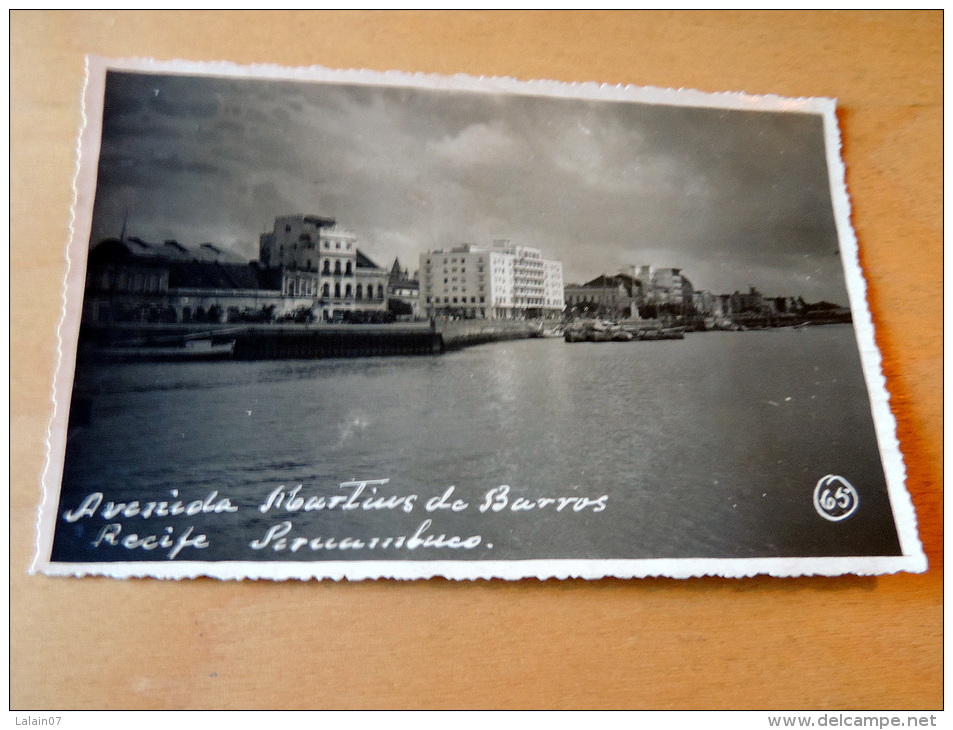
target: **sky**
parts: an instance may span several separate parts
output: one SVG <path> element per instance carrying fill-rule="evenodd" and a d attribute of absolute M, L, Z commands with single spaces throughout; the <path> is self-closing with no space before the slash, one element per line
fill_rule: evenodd
<path fill-rule="evenodd" d="M 267 80 L 109 72 L 103 111 L 103 132 L 90 245 L 118 236 L 126 219 L 126 234 L 150 241 L 177 240 L 186 245 L 214 242 L 249 260 L 257 258 L 259 234 L 271 230 L 276 216 L 301 213 L 330 217 L 358 235 L 358 246 L 381 266 L 389 267 L 396 256 L 413 273 L 422 253 L 465 243 L 490 244 L 496 238 L 541 249 L 544 256 L 563 261 L 565 282 L 580 282 L 644 265 L 680 268 L 696 288 L 725 294 L 755 286 L 764 294 L 848 304 L 827 177 L 822 118 L 815 114 L 715 109 L 523 95 Z"/>

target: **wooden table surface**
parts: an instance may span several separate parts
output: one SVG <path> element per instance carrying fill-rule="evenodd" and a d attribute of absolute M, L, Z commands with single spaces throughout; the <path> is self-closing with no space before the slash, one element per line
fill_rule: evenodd
<path fill-rule="evenodd" d="M 672 708 L 926 710 L 942 707 L 942 219 L 942 14 L 938 11 L 890 12 L 299 12 L 16 11 L 11 14 L 12 483 L 11 492 L 11 708 L 18 710 L 205 708 Z M 303 583 L 73 579 L 28 576 L 50 407 L 83 75 L 83 55 L 260 62 L 598 82 L 838 98 L 854 223 L 912 494 L 930 567 L 926 574 L 860 578 L 538 581 Z"/>

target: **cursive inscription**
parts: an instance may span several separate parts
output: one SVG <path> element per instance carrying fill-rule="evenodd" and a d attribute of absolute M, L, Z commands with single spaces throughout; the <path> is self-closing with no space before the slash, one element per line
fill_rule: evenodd
<path fill-rule="evenodd" d="M 593 512 L 603 512 L 606 508 L 608 494 L 594 499 L 586 497 L 542 497 L 533 499 L 521 497 L 510 498 L 511 487 L 507 485 L 502 485 L 488 491 L 478 510 L 482 513 L 489 511 L 498 512 L 508 509 L 514 512 L 551 509 L 560 512 L 570 508 L 574 512 L 581 512 L 589 509 Z"/>
<path fill-rule="evenodd" d="M 192 537 L 194 528 L 190 526 L 181 533 L 176 535 L 174 527 L 166 527 L 162 533 L 142 536 L 134 533 L 123 534 L 123 526 L 119 523 L 112 523 L 102 528 L 92 545 L 97 548 L 104 544 L 119 547 L 130 550 L 139 549 L 147 551 L 162 549 L 167 550 L 167 559 L 173 559 L 185 548 L 203 549 L 209 546 L 207 535 L 201 534 Z"/>
<path fill-rule="evenodd" d="M 110 520 L 120 517 L 127 518 L 137 517 L 147 519 L 154 516 L 158 517 L 177 516 L 193 516 L 212 513 L 235 512 L 239 509 L 226 497 L 220 498 L 218 491 L 213 491 L 203 500 L 195 500 L 187 503 L 177 499 L 179 490 L 171 490 L 173 501 L 157 501 L 104 502 L 104 493 L 98 492 L 89 494 L 77 509 L 64 512 L 63 518 L 68 522 L 75 522 L 84 517 L 95 517 L 98 513 L 103 519 Z"/>
<path fill-rule="evenodd" d="M 294 526 L 290 520 L 271 527 L 262 538 L 252 541 L 249 546 L 256 551 L 268 548 L 276 552 L 288 551 L 293 553 L 303 549 L 314 551 L 331 550 L 353 550 L 398 549 L 415 550 L 419 548 L 452 549 L 461 549 L 468 550 L 478 547 L 482 541 L 482 536 L 476 535 L 467 537 L 439 535 L 430 532 L 433 522 L 426 518 L 412 535 L 408 536 L 359 538 L 355 537 L 336 538 L 291 536 Z"/>
<path fill-rule="evenodd" d="M 298 554 L 360 551 L 377 553 L 434 550 L 463 553 L 477 549 L 494 550 L 494 544 L 486 539 L 488 523 L 517 517 L 520 522 L 538 513 L 561 513 L 565 515 L 604 512 L 609 496 L 519 496 L 523 490 L 502 485 L 469 495 L 453 485 L 420 493 L 399 493 L 387 478 L 344 481 L 328 492 L 307 488 L 302 484 L 275 487 L 258 502 L 254 512 L 275 517 L 274 523 L 262 525 L 256 539 L 239 539 L 250 551 Z M 178 489 L 169 490 L 170 498 L 120 501 L 106 499 L 103 492 L 87 493 L 78 506 L 64 511 L 61 516 L 65 522 L 100 519 L 106 524 L 89 532 L 93 548 L 116 555 L 112 549 L 162 555 L 170 560 L 193 555 L 210 547 L 210 539 L 235 539 L 226 525 L 210 528 L 215 516 L 236 512 L 251 505 L 213 491 L 200 499 L 180 498 Z M 314 522 L 313 512 L 331 513 L 319 520 L 321 524 L 336 522 L 335 514 L 350 515 L 346 521 L 355 532 L 339 537 L 333 527 L 321 528 L 333 534 L 308 534 L 311 527 L 294 522 Z M 439 526 L 440 519 L 470 514 L 481 525 L 484 534 L 459 534 Z M 388 511 L 394 514 L 383 533 L 355 526 L 361 516 Z M 401 515 L 423 513 L 419 518 L 413 518 L 416 528 L 401 522 Z M 158 518 L 159 524 L 148 522 L 149 528 L 131 527 Z M 216 544 L 215 559 L 220 559 L 221 547 Z M 505 534 L 514 534 L 515 527 L 509 524 Z"/>
<path fill-rule="evenodd" d="M 417 499 L 415 494 L 400 496 L 377 496 L 378 487 L 388 483 L 390 479 L 378 479 L 346 482 L 339 484 L 339 488 L 349 490 L 349 493 L 326 496 L 321 495 L 303 496 L 300 493 L 303 488 L 302 483 L 288 490 L 283 484 L 271 492 L 259 509 L 263 513 L 267 513 L 273 509 L 291 512 L 302 512 L 333 510 L 351 511 L 360 509 L 365 511 L 401 509 L 405 513 L 411 512 Z"/>

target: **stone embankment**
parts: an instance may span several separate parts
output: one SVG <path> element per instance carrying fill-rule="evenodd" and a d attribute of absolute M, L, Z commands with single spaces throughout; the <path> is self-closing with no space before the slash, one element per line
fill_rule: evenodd
<path fill-rule="evenodd" d="M 537 336 L 540 331 L 540 323 L 532 321 L 504 320 L 455 320 L 436 323 L 436 332 L 440 335 L 444 349 L 452 349 L 498 341 L 529 338 Z"/>
<path fill-rule="evenodd" d="M 191 359 L 229 359 L 250 360 L 438 354 L 446 350 L 497 341 L 533 337 L 540 331 L 538 323 L 509 321 L 463 320 L 459 321 L 417 322 L 382 324 L 199 324 L 132 323 L 101 325 L 84 325 L 80 334 L 80 355 L 122 360 Z"/>

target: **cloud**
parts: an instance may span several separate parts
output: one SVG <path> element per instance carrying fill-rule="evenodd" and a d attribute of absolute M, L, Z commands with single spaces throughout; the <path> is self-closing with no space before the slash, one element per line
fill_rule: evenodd
<path fill-rule="evenodd" d="M 497 166 L 512 163 L 522 152 L 522 147 L 506 128 L 501 120 L 488 123 L 470 124 L 454 136 L 446 136 L 438 141 L 431 141 L 426 144 L 427 152 L 441 158 L 443 163 L 462 167 L 483 166 Z"/>
<path fill-rule="evenodd" d="M 747 112 L 525 96 L 237 79 L 109 74 L 93 238 L 116 234 L 128 209 L 131 232 L 146 238 L 175 237 L 187 243 L 218 241 L 253 257 L 259 236 L 278 215 L 301 212 L 332 216 L 359 235 L 359 244 L 380 261 L 391 263 L 396 255 L 413 270 L 420 252 L 466 241 L 486 243 L 498 237 L 537 247 L 564 262 L 567 279 L 583 280 L 638 264 L 681 267 L 700 289 L 739 288 L 760 284 L 751 276 L 799 287 L 803 282 L 832 300 L 843 291 L 842 274 L 830 262 L 838 242 L 831 212 L 820 119 L 812 115 Z"/>

